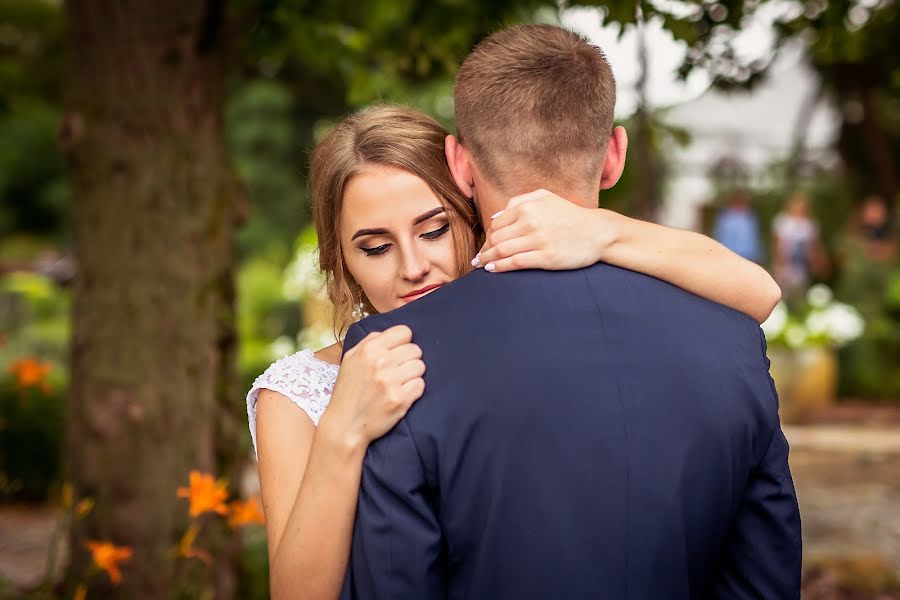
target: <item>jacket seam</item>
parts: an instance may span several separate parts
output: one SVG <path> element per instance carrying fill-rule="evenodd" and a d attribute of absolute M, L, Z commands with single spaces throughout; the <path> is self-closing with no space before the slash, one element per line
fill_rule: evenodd
<path fill-rule="evenodd" d="M 626 536 L 625 571 L 624 577 L 625 597 L 630 598 L 629 586 L 630 554 L 627 550 L 627 545 L 630 541 L 630 515 L 628 509 L 630 505 L 630 474 L 631 466 L 629 453 L 625 451 L 625 504 L 626 508 L 625 531 Z M 601 329 L 606 337 L 607 331 L 602 309 L 599 304 L 596 291 L 590 280 L 587 269 L 581 270 L 600 320 Z M 628 444 L 628 430 L 627 417 L 621 387 L 619 371 L 615 369 L 615 376 L 617 396 L 623 415 L 623 431 L 626 448 Z"/>

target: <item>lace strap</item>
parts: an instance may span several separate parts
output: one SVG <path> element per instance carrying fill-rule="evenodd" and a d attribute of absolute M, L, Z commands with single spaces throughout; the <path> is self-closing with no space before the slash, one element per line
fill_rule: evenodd
<path fill-rule="evenodd" d="M 284 395 L 307 414 L 316 427 L 330 399 L 339 366 L 318 360 L 311 350 L 304 350 L 295 354 L 286 356 L 272 364 L 254 382 L 246 397 L 249 425 L 255 452 L 257 447 L 256 426 L 257 401 L 260 390 L 267 389 Z"/>

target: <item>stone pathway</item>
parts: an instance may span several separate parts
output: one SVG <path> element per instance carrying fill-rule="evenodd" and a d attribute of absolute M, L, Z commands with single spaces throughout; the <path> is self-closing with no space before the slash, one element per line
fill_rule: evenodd
<path fill-rule="evenodd" d="M 818 451 L 851 454 L 869 454 L 886 455 L 900 453 L 900 427 L 881 427 L 858 425 L 787 425 L 782 428 L 790 443 L 792 450 L 805 451 Z"/>
<path fill-rule="evenodd" d="M 16 506 L 0 505 L 0 597 L 7 581 L 15 589 L 32 589 L 38 586 L 44 578 L 51 544 L 57 524 L 57 512 L 51 509 L 29 506 Z M 60 539 L 57 548 L 57 573 L 61 571 L 67 560 L 67 545 L 64 539 Z"/>
<path fill-rule="evenodd" d="M 892 422 L 890 426 L 821 424 L 784 427 L 791 446 L 791 465 L 803 517 L 805 552 L 805 564 L 809 565 L 835 558 L 868 560 L 875 557 L 879 563 L 885 563 L 900 579 L 900 425 Z M 8 580 L 18 589 L 33 587 L 43 578 L 48 548 L 55 524 L 55 512 L 49 509 L 0 505 L 0 578 Z M 890 594 L 876 596 L 833 595 L 829 592 L 824 595 L 805 593 L 804 598 L 814 599 L 877 598 L 887 600 L 900 599 L 900 595 Z M 65 548 L 61 548 L 60 565 L 65 561 Z"/>
<path fill-rule="evenodd" d="M 824 564 L 837 560 L 855 562 L 860 565 L 880 563 L 900 580 L 900 428 L 875 428 L 857 425 L 845 426 L 822 425 L 785 427 L 785 432 L 791 444 L 791 466 L 800 505 L 803 527 L 805 565 Z M 900 598 L 900 592 L 881 596 L 885 598 Z"/>

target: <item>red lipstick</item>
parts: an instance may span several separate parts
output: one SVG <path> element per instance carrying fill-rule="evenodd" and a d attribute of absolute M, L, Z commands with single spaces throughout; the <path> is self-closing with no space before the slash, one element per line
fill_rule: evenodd
<path fill-rule="evenodd" d="M 422 296 L 427 293 L 442 286 L 444 284 L 436 284 L 427 286 L 410 292 L 401 298 L 407 301 L 410 301 Z"/>

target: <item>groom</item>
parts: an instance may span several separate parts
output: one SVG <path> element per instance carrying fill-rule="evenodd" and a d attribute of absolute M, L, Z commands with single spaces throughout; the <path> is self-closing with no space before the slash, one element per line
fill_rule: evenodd
<path fill-rule="evenodd" d="M 349 329 L 345 349 L 351 348 L 368 333 L 402 323 L 410 325 L 428 366 L 425 394 L 391 432 L 371 446 L 366 457 L 344 599 L 559 599 L 800 598 L 800 521 L 761 330 L 750 318 L 644 275 L 600 264 L 578 271 L 523 271 L 493 275 L 481 269 L 399 310 L 368 318 Z M 615 184 L 624 169 L 625 132 L 612 126 L 615 80 L 601 51 L 573 33 L 554 26 L 524 26 L 499 31 L 478 45 L 460 68 L 455 89 L 459 141 L 448 138 L 448 161 L 459 188 L 475 200 L 484 223 L 511 198 L 536 187 L 549 189 L 584 206 L 596 207 L 598 192 Z"/>

